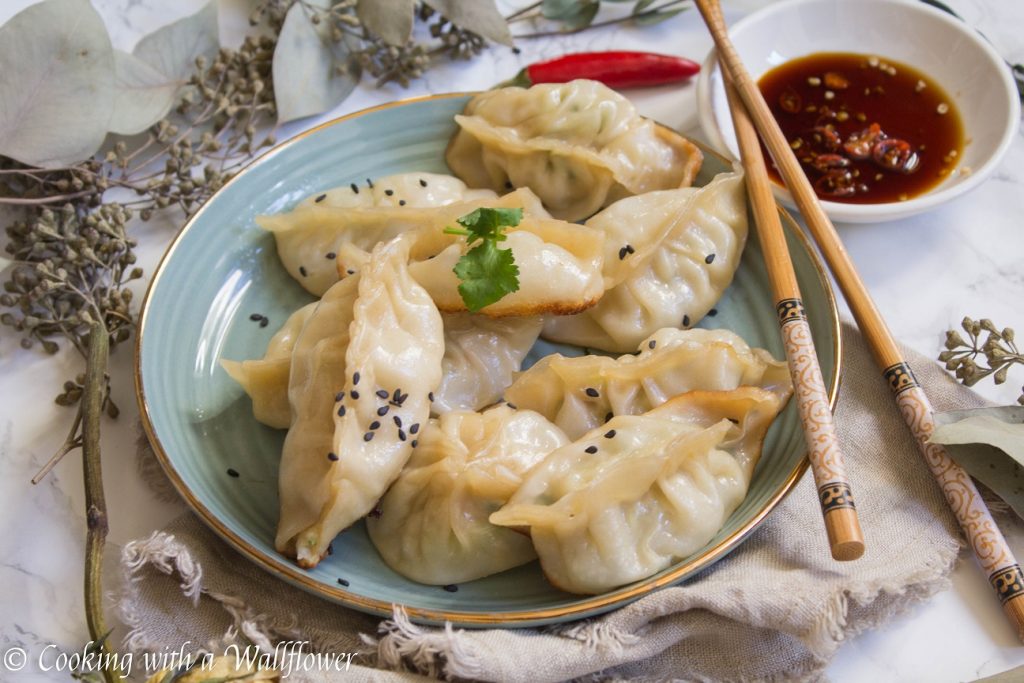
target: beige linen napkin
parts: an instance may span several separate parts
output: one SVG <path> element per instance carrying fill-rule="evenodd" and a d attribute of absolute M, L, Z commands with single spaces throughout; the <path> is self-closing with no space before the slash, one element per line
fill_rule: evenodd
<path fill-rule="evenodd" d="M 386 673 L 380 669 L 412 671 L 431 676 L 536 683 L 576 678 L 717 681 L 817 680 L 844 638 L 874 627 L 946 587 L 961 544 L 955 523 L 905 427 L 858 331 L 844 324 L 844 374 L 836 418 L 868 548 L 856 562 L 831 561 L 810 473 L 736 552 L 680 585 L 666 588 L 607 615 L 588 620 L 539 629 L 485 630 L 422 627 L 410 624 L 401 611 L 384 621 L 323 601 L 267 575 L 223 543 L 190 514 L 149 538 L 127 544 L 121 559 L 127 581 L 120 608 L 129 630 L 124 648 L 133 652 L 207 648 L 218 654 L 229 642 L 252 643 L 271 652 L 280 641 L 309 641 L 314 651 L 359 653 L 348 672 L 292 671 L 288 681 L 385 680 L 415 678 L 409 674 Z M 949 378 L 933 361 L 908 351 L 909 358 L 937 410 L 980 406 L 984 401 Z"/>

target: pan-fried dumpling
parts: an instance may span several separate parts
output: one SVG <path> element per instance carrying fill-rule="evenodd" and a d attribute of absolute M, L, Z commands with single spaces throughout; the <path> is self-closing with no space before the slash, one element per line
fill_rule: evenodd
<path fill-rule="evenodd" d="M 273 336 L 262 359 L 239 361 L 223 359 L 219 362 L 229 376 L 241 385 L 251 399 L 255 419 L 273 428 L 287 429 L 291 421 L 291 411 L 288 401 L 288 384 L 292 353 L 296 339 L 304 324 L 314 312 L 318 302 L 313 302 L 294 312 Z"/>
<path fill-rule="evenodd" d="M 599 303 L 582 314 L 548 319 L 543 334 L 546 339 L 614 352 L 627 352 L 659 328 L 694 325 L 712 308 L 732 281 L 747 237 L 747 211 L 742 173 L 720 174 L 704 188 L 658 192 L 622 200 L 588 221 L 586 226 L 606 234 L 605 278 L 607 290 Z"/>
<path fill-rule="evenodd" d="M 490 524 L 487 517 L 507 502 L 520 485 L 524 474 L 551 452 L 569 442 L 561 430 L 533 411 L 515 410 L 503 404 L 481 413 L 463 411 L 447 413 L 423 426 L 418 436 L 420 443 L 407 465 L 379 505 L 380 514 L 367 518 L 368 535 L 388 565 L 401 574 L 420 583 L 442 585 L 470 581 L 515 567 L 536 558 L 530 539 L 523 534 Z"/>
<path fill-rule="evenodd" d="M 330 401 L 334 416 L 333 447 L 319 456 L 328 468 L 325 477 L 305 483 L 306 508 L 317 512 L 314 521 L 299 529 L 279 528 L 277 548 L 293 548 L 298 562 L 302 567 L 314 567 L 326 553 L 329 544 L 336 535 L 369 512 L 399 474 L 417 444 L 416 431 L 429 420 L 430 393 L 436 390 L 441 380 L 441 362 L 444 349 L 442 320 L 430 296 L 408 273 L 409 239 L 401 236 L 376 248 L 359 278 L 357 299 L 354 304 L 343 377 L 332 378 L 342 387 L 337 403 Z"/>
<path fill-rule="evenodd" d="M 621 416 L 552 453 L 527 474 L 521 487 L 503 508 L 489 517 L 493 524 L 528 529 L 546 577 L 554 586 L 572 593 L 596 594 L 652 575 L 701 549 L 712 539 L 745 496 L 768 427 L 782 405 L 776 395 L 759 388 L 747 387 L 725 392 L 689 392 L 641 416 Z"/>
<path fill-rule="evenodd" d="M 274 234 L 279 257 L 289 274 L 310 293 L 320 296 L 338 279 L 339 268 L 343 275 L 356 271 L 365 264 L 374 245 L 421 226 L 431 212 L 422 210 L 461 202 L 494 199 L 496 194 L 488 190 L 470 190 L 457 178 L 437 174 L 409 173 L 380 178 L 373 187 L 345 186 L 307 198 L 290 212 L 256 217 L 256 224 Z"/>
<path fill-rule="evenodd" d="M 469 313 L 443 314 L 445 343 L 442 365 L 443 374 L 440 386 L 436 391 L 432 411 L 439 414 L 455 410 L 478 410 L 496 402 L 512 381 L 513 374 L 519 370 L 523 360 L 536 341 L 543 323 L 541 317 L 513 317 L 495 318 Z"/>
<path fill-rule="evenodd" d="M 565 315 L 585 310 L 596 303 L 604 292 L 602 273 L 604 236 L 582 226 L 551 218 L 541 218 L 525 213 L 518 226 L 507 229 L 501 249 L 511 249 L 518 271 L 519 289 L 484 307 L 478 312 L 491 317 L 536 315 L 543 313 Z M 430 255 L 410 263 L 410 271 L 431 295 L 440 310 L 447 313 L 465 311 L 466 307 L 458 291 L 459 280 L 454 272 L 455 265 L 469 249 L 465 237 L 445 234 L 441 231 L 420 232 L 415 251 Z"/>
<path fill-rule="evenodd" d="M 294 557 L 296 552 L 294 541 L 295 535 L 317 521 L 323 502 L 331 497 L 330 462 L 325 455 L 333 449 L 335 396 L 345 383 L 345 364 L 354 305 L 359 289 L 359 278 L 351 278 L 333 285 L 315 307 L 314 311 L 296 338 L 292 354 L 287 396 L 291 411 L 290 428 L 285 439 L 279 471 L 280 514 L 275 545 L 279 551 Z"/>
<path fill-rule="evenodd" d="M 527 89 L 511 87 L 488 91 L 475 96 L 455 119 L 460 127 L 447 149 L 446 161 L 455 174 L 473 187 L 489 188 L 498 192 L 509 186 L 532 188 L 554 216 L 571 221 L 581 220 L 619 199 L 636 194 L 691 185 L 699 169 L 703 156 L 697 147 L 684 138 L 641 117 L 627 99 L 596 81 L 577 80 L 563 84 L 540 84 Z"/>
<path fill-rule="evenodd" d="M 793 390 L 787 365 L 774 359 L 768 351 L 751 347 L 739 336 L 728 330 L 717 330 L 664 328 L 640 344 L 638 355 L 627 354 L 617 358 L 594 355 L 567 357 L 557 354 L 548 355 L 519 376 L 505 392 L 506 399 L 520 408 L 535 410 L 557 424 L 571 438 L 575 438 L 619 415 L 638 415 L 662 404 L 674 396 L 691 390 L 727 390 L 746 385 L 769 389 L 784 402 Z"/>

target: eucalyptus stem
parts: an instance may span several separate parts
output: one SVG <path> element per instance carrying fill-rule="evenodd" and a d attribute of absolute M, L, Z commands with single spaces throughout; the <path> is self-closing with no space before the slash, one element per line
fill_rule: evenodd
<path fill-rule="evenodd" d="M 108 364 L 109 334 L 101 319 L 92 324 L 88 339 L 89 352 L 82 398 L 82 446 L 87 528 L 84 586 L 85 612 L 91 640 L 99 645 L 100 651 L 110 653 L 105 639 L 109 636 L 103 613 L 102 566 L 104 546 L 109 527 L 103 485 L 100 452 L 100 427 L 106 390 L 106 372 Z M 103 673 L 106 683 L 119 683 L 124 680 L 120 672 L 113 667 L 105 667 Z"/>
<path fill-rule="evenodd" d="M 591 29 L 605 27 L 655 15 L 667 9 L 672 9 L 687 4 L 692 0 L 670 0 L 664 4 L 649 9 L 639 13 L 590 24 L 567 30 L 552 30 L 513 35 L 513 39 L 531 39 L 544 37 L 563 36 L 577 34 Z"/>

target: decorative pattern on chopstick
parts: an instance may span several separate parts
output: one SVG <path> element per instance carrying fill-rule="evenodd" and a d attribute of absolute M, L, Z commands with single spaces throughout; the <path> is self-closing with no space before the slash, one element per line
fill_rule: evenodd
<path fill-rule="evenodd" d="M 827 484 L 819 489 L 819 494 L 821 507 L 825 514 L 833 510 L 846 508 L 855 509 L 851 488 L 845 483 L 836 483 L 834 484 Z"/>
<path fill-rule="evenodd" d="M 885 378 L 894 394 L 898 394 L 902 391 L 919 385 L 909 365 L 904 362 L 899 362 L 886 368 L 883 373 Z"/>
<path fill-rule="evenodd" d="M 905 420 L 912 430 L 924 458 L 973 549 L 979 563 L 995 586 L 994 573 L 999 573 L 1017 566 L 1011 551 L 969 475 L 951 459 L 942 446 L 928 442 L 935 427 L 932 408 L 924 392 L 915 382 L 913 386 L 901 388 L 896 395 L 896 400 Z"/>
<path fill-rule="evenodd" d="M 780 324 L 783 325 L 792 320 L 806 320 L 806 316 L 803 305 L 801 300 L 797 298 L 786 298 L 778 301 L 776 308 Z"/>
<path fill-rule="evenodd" d="M 1024 575 L 1019 564 L 1013 564 L 1012 566 L 996 571 L 989 577 L 992 585 L 1000 598 L 1001 603 L 1005 605 L 1009 601 L 1024 594 Z"/>

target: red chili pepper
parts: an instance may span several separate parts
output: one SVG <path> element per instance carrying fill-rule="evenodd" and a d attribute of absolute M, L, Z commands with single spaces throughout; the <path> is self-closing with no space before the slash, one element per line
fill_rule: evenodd
<path fill-rule="evenodd" d="M 589 79 L 598 81 L 612 88 L 621 89 L 654 86 L 686 80 L 700 71 L 700 65 L 686 58 L 652 53 L 629 51 L 609 51 L 571 54 L 547 61 L 533 64 L 523 69 L 514 78 L 502 85 L 517 85 L 525 87 L 540 83 L 562 83 L 577 79 Z"/>

